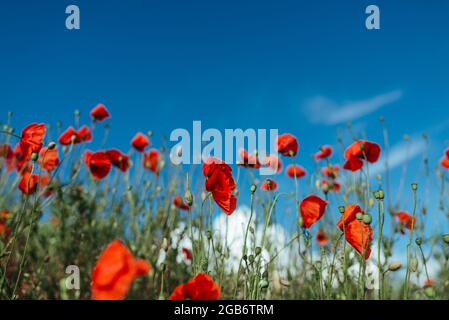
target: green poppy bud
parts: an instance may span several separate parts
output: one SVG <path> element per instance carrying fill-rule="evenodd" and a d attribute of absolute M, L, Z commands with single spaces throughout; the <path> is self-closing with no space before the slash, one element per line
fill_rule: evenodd
<path fill-rule="evenodd" d="M 256 189 L 257 191 L 257 186 L 254 184 L 252 184 L 250 188 L 250 192 L 253 193 L 255 193 Z"/>
<path fill-rule="evenodd" d="M 370 225 L 372 221 L 372 216 L 368 214 L 364 214 L 366 215 L 363 215 L 363 222 L 368 225 Z"/>
<path fill-rule="evenodd" d="M 364 216 L 361 212 L 357 212 L 356 215 L 356 219 L 359 220 L 363 220 L 363 216 Z"/>
<path fill-rule="evenodd" d="M 260 247 L 256 247 L 255 250 L 256 257 L 257 256 L 260 254 L 261 254 L 262 250 L 262 248 Z"/>
<path fill-rule="evenodd" d="M 415 243 L 419 246 L 421 246 L 423 241 L 421 237 L 417 238 L 416 237 Z"/>
<path fill-rule="evenodd" d="M 187 190 L 184 197 L 187 205 L 190 207 L 193 205 L 193 195 L 191 191 L 189 190 Z"/>
<path fill-rule="evenodd" d="M 449 234 L 446 234 L 445 236 L 444 234 L 442 238 L 443 240 L 446 244 L 449 244 Z"/>
<path fill-rule="evenodd" d="M 36 162 L 38 159 L 38 154 L 36 153 L 32 153 L 31 158 L 32 161 Z"/>

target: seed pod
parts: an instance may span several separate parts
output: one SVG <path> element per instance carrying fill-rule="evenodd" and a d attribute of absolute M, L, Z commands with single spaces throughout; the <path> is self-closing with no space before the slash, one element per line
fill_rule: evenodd
<path fill-rule="evenodd" d="M 256 189 L 257 191 L 257 186 L 254 184 L 252 184 L 250 188 L 250 192 L 253 193 L 255 193 Z"/>
<path fill-rule="evenodd" d="M 48 145 L 48 149 L 51 150 L 55 149 L 56 147 L 56 143 L 54 142 L 50 142 Z"/>
<path fill-rule="evenodd" d="M 419 246 L 421 246 L 423 241 L 421 237 L 417 237 L 419 238 L 416 238 L 415 243 Z"/>
<path fill-rule="evenodd" d="M 256 246 L 255 251 L 256 256 L 257 256 L 262 252 L 262 248 L 261 247 L 257 247 Z"/>
<path fill-rule="evenodd" d="M 366 215 L 363 215 L 363 222 L 368 225 L 370 225 L 372 222 L 372 216 L 368 214 L 364 214 Z"/>
<path fill-rule="evenodd" d="M 390 272 L 394 272 L 399 270 L 400 268 L 401 270 L 402 264 L 399 262 L 395 262 L 391 263 L 388 267 L 388 269 Z"/>

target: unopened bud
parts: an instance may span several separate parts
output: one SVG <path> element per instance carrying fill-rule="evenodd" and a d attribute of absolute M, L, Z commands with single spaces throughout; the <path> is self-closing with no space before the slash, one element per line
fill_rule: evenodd
<path fill-rule="evenodd" d="M 388 269 L 390 272 L 394 272 L 399 270 L 400 268 L 401 270 L 402 264 L 399 262 L 395 262 L 391 263 L 388 267 Z"/>
<path fill-rule="evenodd" d="M 212 234 L 211 230 L 207 230 L 206 234 L 206 238 L 209 240 L 211 240 L 212 236 Z"/>
<path fill-rule="evenodd" d="M 257 247 L 256 246 L 255 251 L 256 256 L 258 256 L 262 251 L 261 247 Z"/>
<path fill-rule="evenodd" d="M 362 220 L 364 215 L 362 214 L 364 213 L 358 212 L 356 214 L 356 219 L 358 220 Z"/>
<path fill-rule="evenodd" d="M 51 150 L 55 149 L 56 147 L 56 143 L 54 142 L 50 142 L 48 145 L 48 149 Z"/>
<path fill-rule="evenodd" d="M 421 246 L 423 241 L 421 237 L 417 238 L 416 237 L 415 243 L 419 246 Z"/>
<path fill-rule="evenodd" d="M 339 211 L 341 214 L 345 214 L 344 213 L 346 209 L 345 206 L 339 206 Z"/>
<path fill-rule="evenodd" d="M 191 191 L 189 190 L 187 190 L 184 197 L 187 205 L 190 206 L 194 205 L 193 204 L 193 195 Z"/>
<path fill-rule="evenodd" d="M 412 183 L 412 185 L 411 186 L 413 191 L 416 191 L 418 188 L 418 184 L 416 183 Z"/>
<path fill-rule="evenodd" d="M 250 188 L 251 193 L 255 193 L 256 189 L 257 191 L 257 186 L 254 184 L 252 184 Z"/>
<path fill-rule="evenodd" d="M 75 143 L 75 142 L 77 138 L 77 136 L 76 135 L 72 135 L 71 138 L 71 143 Z"/>
<path fill-rule="evenodd" d="M 269 283 L 266 279 L 262 279 L 259 284 L 260 289 L 267 289 L 269 285 Z"/>
<path fill-rule="evenodd" d="M 31 158 L 32 161 L 36 162 L 38 159 L 38 154 L 36 153 L 32 153 Z"/>
<path fill-rule="evenodd" d="M 364 223 L 368 225 L 370 225 L 372 221 L 372 216 L 368 214 L 363 215 L 363 219 L 362 217 Z"/>
<path fill-rule="evenodd" d="M 79 117 L 80 115 L 80 111 L 77 109 L 74 111 L 75 117 Z"/>

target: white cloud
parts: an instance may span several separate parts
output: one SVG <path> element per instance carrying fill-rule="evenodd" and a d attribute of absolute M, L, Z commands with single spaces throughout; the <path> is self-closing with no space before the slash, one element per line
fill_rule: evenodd
<path fill-rule="evenodd" d="M 371 113 L 400 99 L 403 91 L 397 90 L 383 94 L 379 95 L 372 98 L 364 100 L 356 101 L 340 104 L 323 96 L 320 96 L 313 98 L 306 102 L 305 106 L 303 107 L 303 111 L 311 123 L 334 125 L 358 119 Z"/>
<path fill-rule="evenodd" d="M 424 152 L 426 146 L 425 141 L 421 138 L 417 137 L 408 141 L 404 141 L 399 143 L 395 145 L 389 150 L 388 157 L 382 156 L 381 160 L 376 163 L 370 167 L 370 175 L 375 175 L 384 172 L 386 168 L 385 163 L 386 159 L 388 162 L 389 171 L 401 165 L 406 161 L 410 160 L 420 155 Z"/>

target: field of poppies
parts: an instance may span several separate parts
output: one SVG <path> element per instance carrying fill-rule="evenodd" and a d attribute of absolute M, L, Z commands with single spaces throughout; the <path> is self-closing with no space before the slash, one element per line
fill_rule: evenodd
<path fill-rule="evenodd" d="M 114 120 L 105 106 L 100 104 L 90 110 L 92 122 L 82 124 L 77 110 L 71 127 L 33 122 L 24 128 L 15 128 L 12 114 L 2 121 L 0 142 L 0 299 L 172 299 L 179 300 L 252 299 L 449 299 L 449 235 L 424 232 L 430 220 L 421 184 L 415 183 L 404 187 L 408 202 L 393 205 L 386 175 L 370 175 L 370 167 L 378 163 L 388 141 L 371 141 L 367 139 L 339 140 L 339 145 L 315 146 L 314 167 L 305 168 L 299 164 L 312 151 L 302 152 L 300 142 L 308 137 L 296 137 L 294 132 L 280 134 L 277 139 L 277 153 L 262 157 L 255 151 L 240 150 L 240 163 L 232 166 L 219 159 L 208 157 L 199 165 L 175 165 L 170 160 L 169 147 L 161 141 L 153 141 L 151 133 L 137 132 L 130 142 L 130 150 L 108 149 L 91 150 L 88 144 L 108 138 L 96 135 L 96 129 Z M 449 215 L 447 180 L 449 165 L 449 150 L 441 150 L 442 159 L 437 164 L 425 157 L 422 165 L 438 177 L 438 184 L 429 187 L 439 198 L 438 216 Z M 260 176 L 257 168 L 270 167 L 274 175 Z M 279 177 L 286 177 L 292 183 L 281 189 Z M 294 222 L 282 227 L 284 214 Z M 385 119 L 380 119 L 379 126 L 382 131 Z"/>

